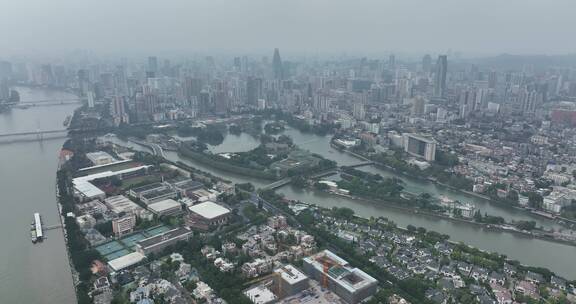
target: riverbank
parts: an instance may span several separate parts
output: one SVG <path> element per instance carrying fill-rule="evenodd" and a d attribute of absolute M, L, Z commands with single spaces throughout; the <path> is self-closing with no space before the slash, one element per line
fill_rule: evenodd
<path fill-rule="evenodd" d="M 533 212 L 533 210 L 519 205 L 512 205 L 493 199 L 488 196 L 456 187 L 443 183 L 432 177 L 425 177 L 411 174 L 390 166 L 371 159 L 363 155 L 350 151 L 346 149 L 338 148 L 338 150 L 354 157 L 360 160 L 373 162 L 375 167 L 382 170 L 392 172 L 397 175 L 403 176 L 415 180 L 425 183 L 429 183 L 441 188 L 447 189 L 453 192 L 483 200 L 490 204 L 503 208 L 517 210 L 529 215 L 537 216 L 543 218 L 554 221 L 566 228 L 571 229 L 568 223 L 576 224 L 576 221 L 559 217 L 552 214 L 546 213 L 547 216 Z M 332 147 L 338 147 L 336 146 L 331 143 Z"/>
<path fill-rule="evenodd" d="M 461 242 L 491 252 L 498 252 L 529 265 L 540 265 L 551 269 L 565 276 L 570 276 L 576 269 L 572 262 L 573 258 L 576 253 L 576 247 L 538 239 L 513 233 L 505 233 L 488 229 L 483 229 L 479 226 L 452 220 L 443 220 L 434 216 L 427 216 L 420 213 L 408 212 L 389 207 L 389 205 L 371 203 L 339 197 L 316 191 L 302 191 L 299 187 L 285 186 L 274 191 L 283 195 L 288 199 L 311 203 L 327 208 L 340 207 L 347 207 L 353 209 L 356 214 L 366 218 L 375 217 L 386 217 L 403 227 L 410 225 L 423 227 L 429 230 L 448 235 L 455 242 Z M 341 164 L 353 165 L 359 163 L 358 158 L 331 148 L 329 137 L 320 137 L 315 135 L 303 134 L 294 129 L 288 128 L 285 133 L 293 138 L 295 143 L 303 148 L 322 155 Z M 236 183 L 252 182 L 258 189 L 270 183 L 265 180 L 250 178 L 240 174 L 233 174 L 212 167 L 201 162 L 182 157 L 175 153 L 166 152 L 166 157 L 175 163 L 184 163 L 189 166 L 232 181 Z M 490 207 L 486 201 L 470 197 L 474 200 L 481 201 L 480 208 L 490 214 L 499 214 L 509 219 L 516 220 L 532 220 L 534 216 L 527 216 L 522 212 L 515 209 Z M 455 192 L 443 190 L 434 191 L 432 183 L 417 183 L 407 179 L 406 183 L 411 185 L 411 191 L 417 193 L 427 192 L 437 196 L 442 195 L 444 191 L 447 197 L 462 201 L 468 201 Z M 222 151 L 247 151 L 254 147 L 240 146 L 243 142 L 238 142 L 235 136 L 230 136 L 217 148 Z M 119 140 L 114 140 L 116 144 L 142 151 L 150 151 L 148 149 Z M 375 174 L 379 173 L 386 177 L 388 172 L 370 165 L 361 169 Z M 558 228 L 541 221 L 537 220 L 542 226 Z M 554 256 L 554 259 L 542 259 L 546 256 Z M 396 174 L 389 173 L 392 178 Z"/>
<path fill-rule="evenodd" d="M 463 223 L 483 228 L 483 229 L 495 231 L 506 232 L 531 238 L 535 238 L 547 241 L 576 247 L 576 242 L 567 240 L 554 238 L 553 236 L 546 234 L 546 232 L 537 233 L 518 229 L 508 224 L 501 225 L 484 223 L 477 222 L 472 219 L 461 218 L 449 216 L 445 214 L 437 213 L 424 210 L 400 206 L 400 205 L 390 202 L 365 198 L 337 192 L 327 191 L 321 191 L 324 193 L 349 199 L 377 205 L 385 204 L 386 207 L 412 214 L 415 214 L 428 217 L 447 220 L 449 221 Z"/>

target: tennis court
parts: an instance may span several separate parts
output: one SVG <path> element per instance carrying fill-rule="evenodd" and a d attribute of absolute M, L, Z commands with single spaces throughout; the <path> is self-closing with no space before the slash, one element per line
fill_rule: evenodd
<path fill-rule="evenodd" d="M 132 252 L 126 249 L 122 249 L 118 251 L 116 251 L 105 256 L 105 257 L 108 261 L 121 257 L 130 253 Z"/>
<path fill-rule="evenodd" d="M 101 254 L 101 255 L 106 256 L 113 252 L 118 251 L 124 249 L 124 246 L 119 242 L 115 240 L 107 243 L 102 244 L 94 248 Z"/>
<path fill-rule="evenodd" d="M 121 239 L 121 242 L 127 247 L 133 249 L 133 248 L 136 244 L 139 241 L 146 238 L 146 236 L 142 233 L 136 233 Z"/>
<path fill-rule="evenodd" d="M 112 260 L 123 256 L 135 251 L 137 242 L 147 238 L 152 237 L 170 230 L 170 228 L 166 226 L 161 225 L 161 226 L 152 227 L 147 230 L 131 234 L 118 240 L 114 240 L 100 245 L 94 248 L 104 257 L 108 260 Z"/>

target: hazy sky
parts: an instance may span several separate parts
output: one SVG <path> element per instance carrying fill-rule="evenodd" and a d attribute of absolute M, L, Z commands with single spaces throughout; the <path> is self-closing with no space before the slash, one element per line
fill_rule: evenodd
<path fill-rule="evenodd" d="M 413 53 L 459 51 L 469 55 L 491 53 L 551 54 L 574 53 L 576 49 L 576 0 L 258 0 L 0 0 L 0 54 L 55 52 L 79 49 L 101 52 L 128 52 L 151 53 L 157 51 L 183 51 L 221 49 L 235 51 L 270 50 L 278 46 L 282 51 L 325 52 L 406 52 Z"/>

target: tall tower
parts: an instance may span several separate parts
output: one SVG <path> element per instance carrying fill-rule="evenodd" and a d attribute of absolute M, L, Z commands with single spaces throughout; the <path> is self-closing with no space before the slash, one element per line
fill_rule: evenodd
<path fill-rule="evenodd" d="M 432 64 L 432 59 L 430 55 L 428 54 L 427 54 L 423 57 L 422 62 L 422 68 L 425 73 L 427 73 L 431 72 Z"/>
<path fill-rule="evenodd" d="M 151 56 L 149 57 L 148 58 L 148 65 L 147 72 L 149 72 L 149 76 L 156 77 L 157 77 L 158 69 L 158 60 L 156 56 Z"/>
<path fill-rule="evenodd" d="M 437 60 L 436 67 L 434 83 L 434 97 L 438 97 L 441 98 L 445 97 L 446 91 L 447 64 L 447 55 L 439 55 Z"/>
<path fill-rule="evenodd" d="M 283 78 L 283 70 L 282 63 L 278 48 L 275 48 L 274 51 L 272 65 L 273 74 L 275 79 L 279 80 Z"/>

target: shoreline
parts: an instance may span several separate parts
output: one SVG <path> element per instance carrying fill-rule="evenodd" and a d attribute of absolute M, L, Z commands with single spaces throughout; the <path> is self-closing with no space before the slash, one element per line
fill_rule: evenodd
<path fill-rule="evenodd" d="M 394 173 L 400 175 L 423 182 L 428 182 L 433 184 L 436 186 L 451 190 L 460 194 L 471 196 L 484 200 L 488 203 L 502 208 L 506 208 L 518 210 L 530 215 L 536 216 L 553 221 L 560 220 L 566 222 L 576 223 L 576 220 L 570 220 L 550 213 L 550 217 L 532 212 L 532 209 L 526 208 L 519 205 L 511 205 L 502 203 L 492 199 L 485 195 L 462 189 L 443 183 L 442 183 L 431 177 L 421 177 L 404 172 L 385 164 L 374 161 L 364 156 L 348 150 L 340 148 L 337 146 L 331 143 L 332 146 L 340 151 L 348 154 L 362 160 L 372 161 L 374 166 Z"/>
<path fill-rule="evenodd" d="M 373 204 L 380 205 L 384 204 L 388 207 L 408 213 L 427 216 L 429 217 L 441 219 L 478 226 L 489 231 L 493 231 L 506 232 L 531 238 L 540 239 L 546 241 L 563 244 L 576 247 L 576 242 L 567 240 L 557 239 L 543 235 L 535 234 L 531 232 L 514 229 L 507 229 L 505 226 L 492 224 L 481 223 L 463 218 L 458 218 L 431 212 L 425 210 L 403 207 L 396 204 L 384 201 L 376 200 L 338 193 L 327 191 L 320 191 L 328 194 L 343 197 L 352 200 L 367 202 Z M 307 190 L 317 191 L 313 189 L 307 189 Z"/>

